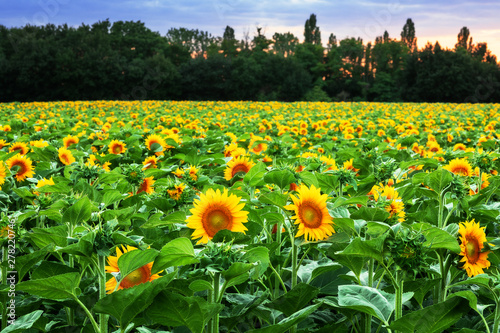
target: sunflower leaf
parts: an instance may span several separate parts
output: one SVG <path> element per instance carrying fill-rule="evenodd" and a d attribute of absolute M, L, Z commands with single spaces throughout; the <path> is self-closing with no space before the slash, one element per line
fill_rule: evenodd
<path fill-rule="evenodd" d="M 439 169 L 427 175 L 424 179 L 424 184 L 428 186 L 436 192 L 441 193 L 444 189 L 448 187 L 453 179 L 452 174 L 450 171 L 443 169 Z"/>
<path fill-rule="evenodd" d="M 284 189 L 288 187 L 290 184 L 295 182 L 296 180 L 293 174 L 290 170 L 274 170 L 267 173 L 264 177 L 265 182 L 275 184 L 281 188 L 279 189 Z"/>
<path fill-rule="evenodd" d="M 134 250 L 124 253 L 118 259 L 118 267 L 123 280 L 127 275 L 145 265 L 155 260 L 159 253 L 156 249 L 148 249 L 143 251 L 139 250 Z"/>
<path fill-rule="evenodd" d="M 316 304 L 308 306 L 296 312 L 284 319 L 279 322 L 278 324 L 267 326 L 263 328 L 250 330 L 248 333 L 282 333 L 286 332 L 295 325 L 308 317 L 320 307 L 323 303 L 321 302 Z"/>
<path fill-rule="evenodd" d="M 74 225 L 83 222 L 87 221 L 91 216 L 91 204 L 89 198 L 86 196 L 79 200 L 73 205 L 68 208 L 64 213 L 62 217 L 62 223 L 68 222 Z"/>
<path fill-rule="evenodd" d="M 426 239 L 424 246 L 428 246 L 432 249 L 438 249 L 442 248 L 447 249 L 455 253 L 460 253 L 460 247 L 455 237 L 449 234 L 448 232 L 433 226 L 427 223 L 422 222 L 413 224 L 412 227 L 415 230 L 420 230 Z"/>
<path fill-rule="evenodd" d="M 45 278 L 21 282 L 17 284 L 16 289 L 21 290 L 33 295 L 53 300 L 57 300 L 70 299 L 75 297 L 75 289 L 77 288 L 80 281 L 80 274 L 77 272 L 70 272 Z"/>
<path fill-rule="evenodd" d="M 263 163 L 259 162 L 250 169 L 246 174 L 243 179 L 244 183 L 250 186 L 256 186 L 264 184 L 264 174 L 265 176 L 267 170 L 267 166 Z"/>
<path fill-rule="evenodd" d="M 3 330 L 2 329 L 2 333 L 10 333 L 25 332 L 31 328 L 33 327 L 33 326 L 43 314 L 43 310 L 37 310 L 35 311 L 30 313 L 22 316 L 16 319 L 13 323 L 8 326 Z"/>
<path fill-rule="evenodd" d="M 159 272 L 169 267 L 174 266 L 179 266 L 197 263 L 200 261 L 195 258 L 194 248 L 191 241 L 187 238 L 181 237 L 182 238 L 177 238 L 164 245 L 154 262 L 151 273 L 154 274 Z"/>

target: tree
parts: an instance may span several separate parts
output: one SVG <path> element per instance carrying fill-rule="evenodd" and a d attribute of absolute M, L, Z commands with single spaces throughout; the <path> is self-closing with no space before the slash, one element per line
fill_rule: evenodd
<path fill-rule="evenodd" d="M 415 51 L 417 46 L 417 40 L 415 36 L 415 27 L 413 22 L 411 18 L 408 18 L 405 24 L 401 33 L 401 41 L 407 46 L 410 51 Z"/>
<path fill-rule="evenodd" d="M 320 32 L 319 27 L 316 26 L 316 16 L 315 14 L 311 14 L 309 19 L 306 20 L 304 34 L 305 40 L 304 38 L 304 43 L 308 44 L 321 45 L 321 36 Z"/>
<path fill-rule="evenodd" d="M 469 40 L 470 32 L 469 30 L 465 25 L 460 31 L 457 37 L 458 39 L 457 45 L 456 43 L 455 46 L 456 50 L 460 47 L 466 50 L 470 51 L 472 46 L 472 38 L 471 36 Z"/>
<path fill-rule="evenodd" d="M 225 56 L 230 56 L 228 57 L 236 56 L 237 52 L 237 46 L 238 42 L 235 37 L 234 29 L 230 26 L 226 26 L 223 36 L 221 48 L 222 49 Z"/>
<path fill-rule="evenodd" d="M 297 46 L 299 42 L 298 38 L 288 31 L 287 33 L 275 33 L 273 36 L 273 49 L 276 54 L 286 57 L 293 55 Z"/>
<path fill-rule="evenodd" d="M 268 51 L 269 46 L 272 42 L 273 41 L 267 39 L 261 32 L 262 31 L 262 27 L 257 27 L 257 35 L 253 37 L 252 43 L 252 47 L 254 52 L 264 51 Z"/>

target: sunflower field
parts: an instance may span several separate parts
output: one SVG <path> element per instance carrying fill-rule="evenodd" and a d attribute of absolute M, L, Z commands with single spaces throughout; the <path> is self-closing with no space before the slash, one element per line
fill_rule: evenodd
<path fill-rule="evenodd" d="M 500 175 L 500 106 L 496 104 L 299 103 L 132 101 L 69 102 L 0 104 L 0 238 L 2 257 L 0 290 L 2 333 L 13 332 L 180 332 L 423 332 L 500 332 Z"/>

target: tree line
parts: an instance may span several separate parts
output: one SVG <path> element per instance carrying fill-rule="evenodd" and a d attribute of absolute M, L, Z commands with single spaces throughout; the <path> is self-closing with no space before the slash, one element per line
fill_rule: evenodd
<path fill-rule="evenodd" d="M 409 18 L 402 29 L 400 37 L 393 38 L 386 32 L 372 43 L 364 44 L 362 38 L 346 38 L 339 40 L 331 33 L 324 47 L 315 13 L 305 21 L 303 43 L 291 33 L 276 33 L 270 38 L 266 37 L 259 26 L 252 38 L 247 32 L 242 40 L 236 39 L 234 29 L 227 25 L 221 38 L 196 29 L 172 28 L 164 36 L 152 31 L 141 22 L 127 21 L 110 22 L 106 20 L 89 25 L 83 24 L 76 28 L 65 25 L 26 26 L 9 28 L 0 25 L 0 102 L 18 101 L 147 99 L 176 100 L 196 100 L 363 101 L 456 102 L 500 102 L 500 68 L 495 57 L 484 43 L 474 43 L 467 26 L 462 28 L 457 37 L 457 43 L 453 49 L 444 49 L 436 42 L 418 50 L 414 22 Z"/>

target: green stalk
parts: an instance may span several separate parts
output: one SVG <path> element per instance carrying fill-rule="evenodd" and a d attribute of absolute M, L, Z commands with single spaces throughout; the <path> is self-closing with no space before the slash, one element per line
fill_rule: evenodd
<path fill-rule="evenodd" d="M 105 265 L 106 257 L 104 256 L 98 255 L 99 287 L 99 299 L 103 299 L 106 295 L 106 284 Z M 108 320 L 109 316 L 106 314 L 101 314 L 103 313 L 99 314 L 99 324 L 101 333 L 107 333 L 108 331 Z"/>
<path fill-rule="evenodd" d="M 395 289 L 396 294 L 395 303 L 395 320 L 401 319 L 402 315 L 402 306 L 403 286 L 403 282 L 404 284 L 403 278 L 400 271 L 398 269 L 396 272 L 396 278 L 397 285 Z"/>
<path fill-rule="evenodd" d="M 499 333 L 500 317 L 500 304 L 499 300 L 494 291 L 493 292 L 494 297 L 496 308 L 495 306 L 494 321 L 492 333 Z"/>
<path fill-rule="evenodd" d="M 220 275 L 219 271 L 214 275 L 213 286 L 213 303 L 218 303 L 219 301 Z M 219 313 L 217 313 L 212 320 L 212 333 L 218 333 L 219 331 Z"/>
<path fill-rule="evenodd" d="M 438 228 L 443 229 L 443 221 L 444 203 L 444 196 L 442 191 L 439 195 L 439 202 L 438 221 Z"/>
<path fill-rule="evenodd" d="M 372 257 L 368 262 L 368 285 L 369 287 L 373 287 L 373 276 L 374 260 Z M 366 314 L 365 315 L 365 333 L 371 333 L 371 329 L 372 315 Z"/>
<path fill-rule="evenodd" d="M 281 223 L 279 222 L 275 225 L 277 226 L 276 235 L 278 246 L 276 250 L 276 254 L 279 258 L 281 254 L 281 240 L 282 236 L 281 229 Z M 279 281 L 281 280 L 281 278 L 278 273 L 277 273 L 275 277 L 274 295 L 274 299 L 280 296 L 279 287 L 280 282 L 283 284 L 283 281 Z M 281 270 L 281 265 L 277 265 L 277 271 L 280 272 Z M 287 288 L 283 288 L 285 293 Z"/>
<path fill-rule="evenodd" d="M 97 333 L 101 333 L 100 329 L 97 323 L 88 309 L 78 298 L 77 296 L 73 295 L 73 298 L 82 308 L 91 322 L 95 332 Z"/>
<path fill-rule="evenodd" d="M 342 197 L 343 195 L 343 186 L 342 182 L 339 182 L 339 197 Z"/>

